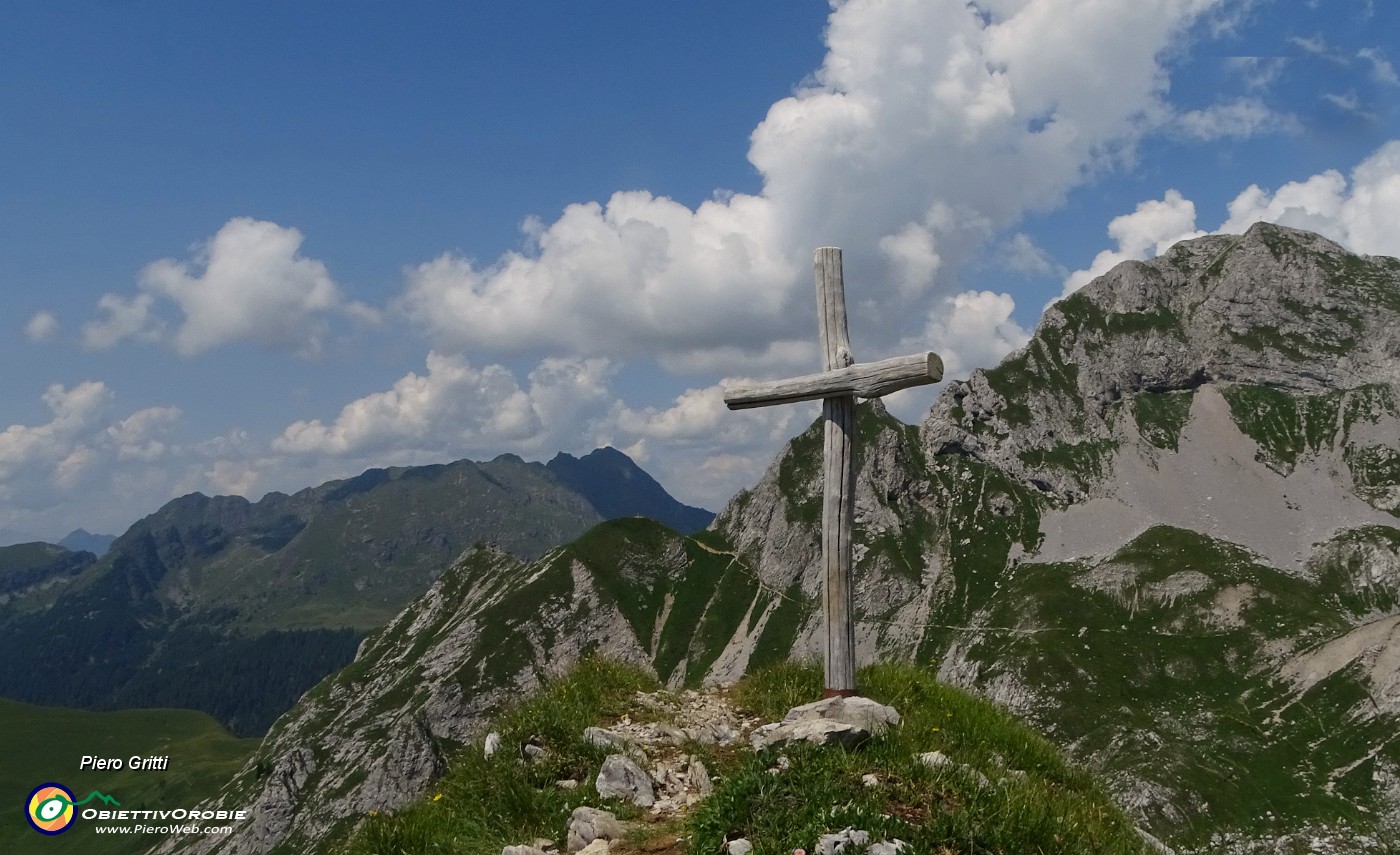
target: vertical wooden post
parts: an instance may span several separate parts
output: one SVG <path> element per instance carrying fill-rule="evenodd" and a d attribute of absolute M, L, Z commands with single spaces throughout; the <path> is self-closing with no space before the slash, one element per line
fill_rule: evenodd
<path fill-rule="evenodd" d="M 936 382 L 942 378 L 942 361 L 932 352 L 856 366 L 849 345 L 840 248 L 827 247 L 816 250 L 814 263 L 823 364 L 823 373 L 780 381 L 735 385 L 726 390 L 725 401 L 730 410 L 822 398 L 824 426 L 822 549 L 826 619 L 825 697 L 856 695 L 853 593 L 853 539 L 856 473 L 855 450 L 855 395 L 870 398 L 913 386 Z"/>
<path fill-rule="evenodd" d="M 847 394 L 823 399 L 825 428 L 822 535 L 822 558 L 825 571 L 826 645 L 824 697 L 855 695 L 855 649 L 853 603 L 853 536 L 855 475 L 855 395 Z M 825 371 L 846 368 L 854 363 L 848 335 L 840 248 L 826 247 L 816 250 L 814 264 L 819 311 L 820 335 Z"/>

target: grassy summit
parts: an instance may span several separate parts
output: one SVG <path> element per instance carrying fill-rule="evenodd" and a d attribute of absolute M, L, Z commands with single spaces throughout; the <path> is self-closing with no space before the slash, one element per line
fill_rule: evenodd
<path fill-rule="evenodd" d="M 638 670 L 593 658 L 508 713 L 491 728 L 502 733 L 502 749 L 489 759 L 475 743 L 451 761 L 447 774 L 426 800 L 391 817 L 373 812 L 349 838 L 325 842 L 321 851 L 349 851 L 355 855 L 451 852 L 497 855 L 504 846 L 547 837 L 562 846 L 567 815 L 582 804 L 611 810 L 631 826 L 627 838 L 613 845 L 612 853 L 721 853 L 726 837 L 746 836 L 757 854 L 814 851 L 818 836 L 851 827 L 868 831 L 872 841 L 899 839 L 911 845 L 905 852 L 950 855 L 965 853 L 1142 853 L 1151 851 L 1091 775 L 1068 764 L 1050 743 L 991 704 L 937 682 L 929 670 L 913 665 L 880 664 L 861 671 L 863 693 L 900 711 L 902 724 L 854 751 L 803 745 L 754 753 L 743 738 L 726 746 L 687 742 L 677 750 L 702 758 L 714 781 L 714 793 L 691 808 L 661 814 L 599 797 L 591 784 L 605 756 L 616 751 L 585 742 L 583 728 L 655 716 L 656 706 L 639 702 L 639 692 L 656 692 L 660 688 Z M 818 667 L 785 664 L 763 669 L 718 695 L 742 712 L 769 722 L 820 694 L 821 676 Z M 547 750 L 534 762 L 521 762 L 516 748 L 529 740 Z M 940 750 L 952 762 L 930 767 L 918 755 Z M 564 789 L 556 781 L 579 780 L 578 788 Z"/>

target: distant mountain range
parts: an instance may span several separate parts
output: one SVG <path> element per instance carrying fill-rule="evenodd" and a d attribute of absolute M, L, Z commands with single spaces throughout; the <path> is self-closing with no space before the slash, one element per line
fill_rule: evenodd
<path fill-rule="evenodd" d="M 112 543 L 117 539 L 117 535 L 88 533 L 85 529 L 80 528 L 71 532 L 58 542 L 59 545 L 73 552 L 90 552 L 100 558 L 106 553 Z"/>
<path fill-rule="evenodd" d="M 259 734 L 320 677 L 349 662 L 363 634 L 394 616 L 473 543 L 488 542 L 528 560 L 613 516 L 649 516 L 692 531 L 709 523 L 712 513 L 680 504 L 621 452 L 602 448 L 579 459 L 563 454 L 544 466 L 507 454 L 490 461 L 374 470 L 288 495 L 272 492 L 258 501 L 193 494 L 171 501 L 117 538 L 102 557 L 41 543 L 0 548 L 0 648 L 9 654 L 0 665 L 0 696 L 36 703 L 100 709 L 160 706 L 187 707 L 207 711 L 239 735 Z"/>
<path fill-rule="evenodd" d="M 71 532 L 56 543 L 73 552 L 89 551 L 99 558 L 103 555 L 115 539 L 116 535 L 90 533 L 80 527 Z M 32 542 L 39 542 L 8 529 L 0 529 L 0 547 Z"/>
<path fill-rule="evenodd" d="M 1400 385 L 1400 259 L 1358 256 L 1314 234 L 1260 223 L 1241 236 L 1211 236 L 1181 243 L 1150 262 L 1126 262 L 1047 311 L 1031 341 L 996 367 L 949 384 L 922 425 L 903 426 L 877 403 L 860 406 L 856 506 L 856 637 L 859 659 L 894 658 L 937 664 L 942 679 L 988 696 L 1033 722 L 1109 783 L 1119 803 L 1180 853 L 1386 852 L 1400 836 Z M 529 561 L 490 546 L 472 550 L 362 646 L 354 664 L 325 679 L 274 725 L 257 753 L 216 801 L 255 806 L 231 836 L 171 839 L 164 849 L 199 852 L 321 851 L 369 810 L 393 810 L 424 794 L 492 708 L 529 690 L 591 650 L 641 665 L 674 687 L 731 680 L 758 664 L 822 652 L 820 532 L 821 423 L 791 441 L 755 487 L 734 497 L 709 529 L 689 538 L 650 521 L 619 519 Z"/>

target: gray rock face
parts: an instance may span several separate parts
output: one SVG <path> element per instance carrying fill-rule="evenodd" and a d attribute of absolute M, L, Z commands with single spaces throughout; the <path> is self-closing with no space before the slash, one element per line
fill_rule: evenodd
<path fill-rule="evenodd" d="M 620 798 L 642 807 L 651 807 L 655 802 L 655 797 L 650 776 L 626 755 L 614 754 L 606 758 L 594 784 L 598 793 L 602 798 Z"/>
<path fill-rule="evenodd" d="M 821 835 L 818 840 L 816 851 L 817 855 L 853 855 L 858 852 L 863 852 L 870 843 L 870 835 L 866 831 L 847 828 L 838 833 Z"/>
<path fill-rule="evenodd" d="M 885 657 L 937 661 L 941 679 L 979 692 L 1033 720 L 1061 744 L 1073 744 L 1085 763 L 1123 770 L 1108 779 L 1142 824 L 1164 834 L 1218 793 L 1184 792 L 1181 772 L 1231 748 L 1220 725 L 1248 683 L 1259 719 L 1273 722 L 1251 750 L 1276 751 L 1305 799 L 1328 790 L 1329 778 L 1302 758 L 1283 760 L 1292 718 L 1306 708 L 1344 707 L 1355 748 L 1338 770 L 1390 752 L 1377 734 L 1400 726 L 1400 658 L 1393 654 L 1400 608 L 1400 270 L 1396 259 L 1355 256 L 1317 235 L 1260 223 L 1243 236 L 1213 236 L 1181 244 L 1150 262 L 1126 262 L 1046 312 L 1032 342 L 997 366 L 950 384 L 915 432 L 895 422 L 877 405 L 861 406 L 862 464 L 857 478 L 856 631 L 858 664 Z M 820 434 L 813 430 L 794 441 L 758 484 L 724 507 L 715 523 L 766 586 L 819 603 Z M 1076 685 L 1145 686 L 1160 676 L 1175 686 L 1166 698 L 1126 691 L 1135 702 L 1098 706 L 1094 692 L 1075 694 Z M 796 657 L 821 656 L 821 610 L 813 607 L 790 637 Z M 1400 786 L 1379 772 L 1356 804 L 1375 815 L 1400 802 Z M 1184 639 L 1159 658 L 1133 661 L 1133 651 L 1153 648 L 1134 621 L 1151 612 L 1154 631 Z M 1191 641 L 1212 632 L 1238 640 L 1224 658 L 1188 655 Z M 1306 601 L 1284 621 L 1262 617 L 1287 589 Z M 1046 655 L 1074 681 L 1045 679 Z M 1133 710 L 1155 717 L 1149 739 Z M 1087 710 L 1096 724 L 1075 727 Z"/>
<path fill-rule="evenodd" d="M 842 722 L 822 719 L 810 719 L 800 721 L 769 724 L 756 729 L 750 737 L 750 746 L 756 751 L 771 749 L 781 749 L 795 742 L 806 742 L 817 745 L 855 749 L 867 742 L 871 736 L 870 732 L 857 726 Z"/>
<path fill-rule="evenodd" d="M 567 852 L 578 852 L 597 840 L 609 841 L 619 839 L 626 830 L 611 812 L 587 807 L 579 807 L 573 811 L 567 825 Z"/>
<path fill-rule="evenodd" d="M 792 708 L 781 722 L 762 726 L 750 735 L 750 745 L 756 750 L 784 747 L 794 742 L 808 742 L 819 745 L 837 745 L 850 749 L 862 745 L 874 734 L 881 734 L 891 725 L 897 725 L 901 719 L 893 708 L 863 697 L 835 697 Z"/>
<path fill-rule="evenodd" d="M 713 785 L 706 766 L 697 758 L 693 758 L 688 769 L 688 777 L 695 787 L 699 796 L 703 798 L 709 796 L 713 790 Z"/>
<path fill-rule="evenodd" d="M 616 749 L 632 757 L 645 757 L 639 742 L 628 736 L 607 729 L 596 727 L 587 727 L 584 732 L 584 737 L 587 742 L 598 747 Z"/>
<path fill-rule="evenodd" d="M 949 385 L 921 427 L 926 449 L 971 454 L 1024 481 L 1041 480 L 1064 499 L 1083 499 L 1090 485 L 1055 468 L 1036 464 L 1034 452 L 1115 438 L 1109 415 L 1113 403 L 1140 390 L 1189 390 L 1206 383 L 1242 382 L 1314 395 L 1400 377 L 1400 330 L 1394 325 L 1397 303 L 1370 277 L 1395 277 L 1399 269 L 1388 259 L 1362 260 L 1316 234 L 1259 223 L 1242 236 L 1211 236 L 1183 242 L 1150 262 L 1125 262 L 1045 312 L 1032 343 L 1010 358 L 1031 382 L 1013 386 L 991 372 L 975 372 L 969 380 Z M 1363 272 L 1349 278 L 1349 267 Z"/>
<path fill-rule="evenodd" d="M 864 697 L 855 696 L 851 697 L 833 697 L 792 708 L 784 718 L 783 722 L 798 722 L 814 720 L 829 720 L 853 725 L 876 735 L 884 733 L 890 725 L 899 725 L 900 716 L 894 708 Z"/>
<path fill-rule="evenodd" d="M 1400 668 L 1394 655 L 1400 573 L 1400 260 L 1352 256 L 1316 235 L 1261 224 L 1242 236 L 1215 236 L 1182 243 L 1152 262 L 1123 264 L 1047 311 L 1031 343 L 998 366 L 950 384 L 917 429 L 897 423 L 877 402 L 860 408 L 861 453 L 856 489 L 856 635 L 858 664 L 886 658 L 936 662 L 942 680 L 973 689 L 1025 716 L 1108 774 L 1118 796 L 1144 826 L 1160 831 L 1216 795 L 1179 791 L 1179 781 L 1199 778 L 1170 766 L 1229 750 L 1216 723 L 1237 708 L 1244 683 L 1261 706 L 1250 713 L 1280 733 L 1308 721 L 1289 718 L 1310 707 L 1347 710 L 1336 726 L 1393 734 L 1400 708 Z M 757 484 L 727 505 L 702 543 L 651 530 L 638 537 L 613 532 L 617 566 L 604 577 L 570 547 L 526 565 L 490 548 L 469 553 L 426 594 L 363 645 L 355 665 L 308 693 L 219 800 L 260 806 L 232 836 L 173 839 L 160 849 L 259 855 L 277 846 L 306 848 L 344 817 L 408 802 L 425 792 L 443 747 L 477 739 L 484 714 L 571 665 L 590 640 L 605 639 L 601 653 L 652 669 L 670 685 L 736 680 L 756 657 L 821 657 L 820 434 L 810 430 L 794 441 Z M 740 570 L 704 592 L 707 631 L 677 626 L 676 580 L 697 578 L 691 556 L 703 554 Z M 1377 751 L 1366 810 L 1400 812 L 1400 756 L 1363 733 L 1337 769 Z M 680 735 L 635 725 L 610 728 L 651 749 L 684 738 L 726 743 L 750 724 L 706 716 L 679 720 Z M 1332 771 L 1298 763 L 1294 791 L 1321 793 Z M 1131 704 L 1096 706 L 1106 691 L 1131 695 L 1150 721 L 1137 720 Z M 1210 661 L 1185 656 L 1202 632 L 1213 635 Z M 1316 697 L 1337 683 L 1363 703 Z M 656 604 L 652 612 L 624 617 L 617 602 Z M 1174 690 L 1158 699 L 1136 696 L 1165 680 Z M 1047 657 L 1076 680 L 1049 680 Z M 820 730 L 832 721 L 821 717 L 801 724 Z M 1190 744 L 1175 761 L 1164 749 Z"/>

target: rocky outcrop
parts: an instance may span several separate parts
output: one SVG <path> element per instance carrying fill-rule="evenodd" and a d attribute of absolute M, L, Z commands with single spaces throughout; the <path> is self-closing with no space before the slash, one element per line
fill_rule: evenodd
<path fill-rule="evenodd" d="M 1136 394 L 1193 390 L 1205 384 L 1243 383 L 1305 395 L 1318 395 L 1391 381 L 1400 375 L 1400 331 L 1393 322 L 1400 308 L 1395 289 L 1400 280 L 1400 263 L 1393 259 L 1360 257 L 1315 234 L 1259 222 L 1242 236 L 1210 236 L 1180 243 L 1150 262 L 1125 262 L 1045 312 L 1031 342 L 996 368 L 949 385 L 921 427 L 922 440 L 929 451 L 971 454 L 1028 483 L 1039 479 L 1064 498 L 1075 500 L 1112 479 L 1081 479 L 1038 460 L 1062 447 L 1123 440 L 1123 432 L 1115 430 L 1116 405 Z"/>
<path fill-rule="evenodd" d="M 747 611 L 722 601 L 735 572 L 728 559 L 650 520 L 628 519 L 604 524 L 574 543 L 527 563 L 489 544 L 470 551 L 417 600 L 362 645 L 353 664 L 322 682 L 273 728 L 255 756 L 216 801 L 257 805 L 247 822 L 227 837 L 191 839 L 167 843 L 161 850 L 259 855 L 278 846 L 303 847 L 371 811 L 392 811 L 420 797 L 441 773 L 445 756 L 477 735 L 488 714 L 574 665 L 586 651 L 638 665 L 655 674 L 685 673 L 686 663 L 712 661 L 742 625 Z M 736 721 L 706 714 L 706 701 L 676 716 L 686 729 L 663 733 L 654 725 L 593 734 L 627 752 L 628 746 L 683 741 L 729 742 L 737 737 Z M 528 752 L 537 746 L 500 746 L 492 749 Z M 708 642 L 696 630 L 702 626 L 715 634 Z M 687 604 L 684 610 L 666 606 L 679 598 Z"/>
<path fill-rule="evenodd" d="M 619 754 L 614 754 L 607 757 L 595 781 L 595 789 L 601 798 L 619 798 L 641 807 L 651 807 L 656 802 L 650 776 L 630 758 Z"/>
<path fill-rule="evenodd" d="M 1203 852 L 1216 831 L 1241 853 L 1327 824 L 1327 839 L 1348 840 L 1334 818 L 1400 815 L 1393 622 L 1400 604 L 1400 260 L 1353 256 L 1315 235 L 1261 224 L 1240 237 L 1214 236 L 1180 244 L 1154 261 L 1125 263 L 1047 312 L 1029 345 L 993 369 L 950 385 L 918 428 L 897 423 L 878 403 L 861 406 L 856 509 L 857 659 L 898 658 L 937 663 L 942 679 L 977 690 L 1031 720 L 1102 774 L 1144 827 L 1186 852 L 1171 838 L 1190 816 Z M 814 427 L 793 441 L 753 488 L 734 497 L 709 531 L 689 539 L 641 520 L 618 520 L 528 564 L 491 549 L 475 550 L 363 646 L 355 663 L 314 690 L 281 722 L 222 800 L 261 805 L 256 822 L 209 846 L 244 854 L 309 841 L 371 808 L 386 809 L 424 791 L 443 752 L 473 737 L 485 712 L 567 666 L 590 646 L 642 666 L 675 688 L 731 680 L 756 664 L 820 654 L 820 432 Z M 733 743 L 757 723 L 686 718 L 682 708 L 672 729 L 626 721 L 594 735 L 622 755 L 685 738 Z M 1239 821 L 1285 807 L 1297 827 L 1241 828 Z M 1268 788 L 1238 769 L 1269 768 Z M 688 764 L 670 770 L 675 781 L 697 777 Z"/>
<path fill-rule="evenodd" d="M 937 660 L 942 678 L 977 690 L 1040 724 L 1115 782 L 1117 794 L 1153 832 L 1168 836 L 1207 801 L 1253 804 L 1260 796 L 1221 768 L 1248 745 L 1253 765 L 1271 757 L 1314 830 L 1340 813 L 1382 814 L 1400 795 L 1384 770 L 1397 761 L 1392 619 L 1400 612 L 1400 513 L 1400 260 L 1353 255 L 1317 235 L 1260 223 L 1243 236 L 1214 236 L 1182 243 L 1150 262 L 1126 262 L 1047 311 L 1030 343 L 998 366 L 949 385 L 917 431 L 900 426 L 875 405 L 860 409 L 862 459 L 857 484 L 857 636 L 859 661 L 894 655 Z M 795 439 L 760 482 L 721 510 L 716 526 L 767 583 L 817 599 L 818 433 Z M 1244 695 L 1250 714 L 1277 722 L 1268 732 L 1240 735 L 1226 725 Z M 820 616 L 813 610 L 794 634 L 795 655 L 819 654 Z M 1276 828 L 1237 834 L 1238 851 L 1288 837 Z M 1317 770 L 1312 745 L 1335 745 L 1340 757 L 1330 770 Z M 1348 776 L 1354 795 L 1321 805 Z"/>
<path fill-rule="evenodd" d="M 858 747 L 875 735 L 883 734 L 888 727 L 899 723 L 899 714 L 890 707 L 863 697 L 835 697 L 792 708 L 782 721 L 762 726 L 750 735 L 750 745 L 754 750 L 779 749 L 796 742 L 807 742 L 822 746 L 838 745 L 849 749 Z"/>

